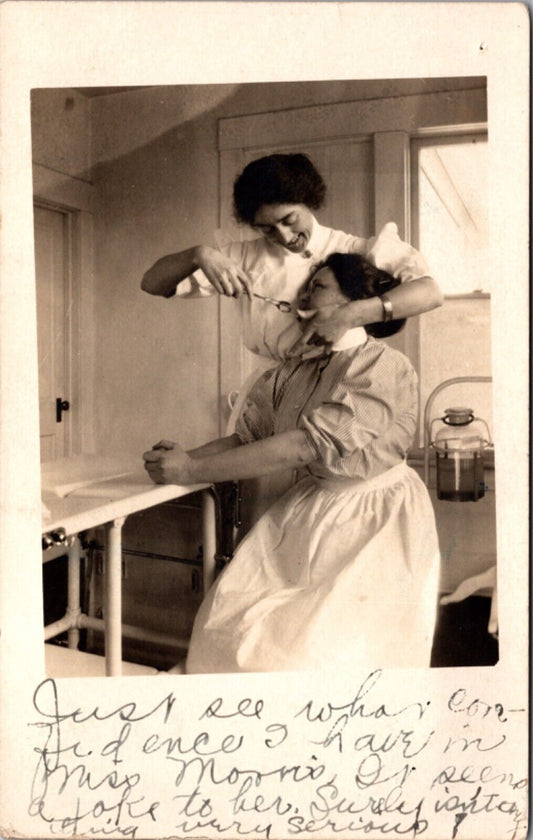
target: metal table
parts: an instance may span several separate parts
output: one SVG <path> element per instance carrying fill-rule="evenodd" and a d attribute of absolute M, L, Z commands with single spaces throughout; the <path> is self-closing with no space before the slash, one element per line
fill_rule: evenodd
<path fill-rule="evenodd" d="M 44 562 L 66 552 L 68 556 L 68 604 L 65 616 L 44 629 L 46 640 L 68 630 L 68 647 L 78 648 L 80 628 L 104 629 L 105 636 L 106 676 L 116 676 L 122 673 L 122 631 L 152 641 L 170 641 L 166 636 L 133 627 L 124 627 L 121 620 L 122 606 L 121 578 L 122 560 L 122 528 L 128 515 L 200 491 L 202 496 L 203 579 L 205 592 L 214 580 L 216 544 L 215 503 L 211 486 L 203 484 L 190 486 L 154 485 L 142 467 L 139 457 L 82 455 L 41 464 L 43 557 Z M 105 609 L 104 620 L 82 614 L 80 600 L 80 533 L 98 526 L 104 526 L 106 531 L 105 570 Z M 43 548 L 49 542 L 49 548 Z"/>

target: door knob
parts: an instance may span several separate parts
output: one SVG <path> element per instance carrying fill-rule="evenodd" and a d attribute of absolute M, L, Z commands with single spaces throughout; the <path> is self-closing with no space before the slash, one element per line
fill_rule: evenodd
<path fill-rule="evenodd" d="M 65 400 L 60 397 L 56 398 L 56 422 L 62 422 L 62 412 L 70 410 L 70 404 L 68 400 Z"/>

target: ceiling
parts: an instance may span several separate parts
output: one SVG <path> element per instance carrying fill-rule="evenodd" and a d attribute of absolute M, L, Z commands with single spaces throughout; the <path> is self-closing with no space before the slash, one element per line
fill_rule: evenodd
<path fill-rule="evenodd" d="M 119 87 L 108 86 L 104 87 L 78 87 L 73 89 L 89 98 L 135 90 L 151 86 L 129 86 Z"/>
<path fill-rule="evenodd" d="M 330 81 L 329 84 L 346 85 L 352 99 L 361 99 L 387 96 L 412 95 L 418 93 L 429 93 L 437 91 L 456 90 L 482 86 L 486 84 L 485 77 L 455 77 L 451 78 L 424 78 L 402 79 L 380 79 L 350 80 L 343 82 Z M 87 98 L 106 96 L 141 89 L 151 89 L 153 85 L 111 86 L 76 87 L 75 90 Z M 297 83 L 303 88 L 313 89 L 321 86 L 324 82 L 316 81 L 304 81 Z M 261 83 L 268 85 L 287 84 L 283 82 Z M 161 85 L 158 87 L 175 87 L 171 85 Z M 189 87 L 178 85 L 177 87 Z"/>

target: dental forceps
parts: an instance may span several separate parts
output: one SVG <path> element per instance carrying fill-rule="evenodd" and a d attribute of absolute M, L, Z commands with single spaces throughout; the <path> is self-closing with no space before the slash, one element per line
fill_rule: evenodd
<path fill-rule="evenodd" d="M 253 291 L 253 297 L 261 299 L 275 306 L 279 311 L 288 313 L 292 311 L 293 307 L 288 301 L 280 300 L 265 296 L 259 294 Z"/>

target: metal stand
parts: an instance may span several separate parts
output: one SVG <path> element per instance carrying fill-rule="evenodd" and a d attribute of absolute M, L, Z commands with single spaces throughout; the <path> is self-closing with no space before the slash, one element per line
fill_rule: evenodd
<path fill-rule="evenodd" d="M 430 441 L 429 437 L 430 423 L 429 418 L 431 409 L 435 399 L 440 392 L 452 385 L 465 383 L 467 382 L 488 383 L 492 382 L 492 377 L 476 376 L 477 377 L 458 377 L 449 379 L 442 382 L 430 393 L 425 405 L 423 423 L 424 472 L 424 483 L 429 487 L 429 460 L 430 462 L 429 451 Z"/>
<path fill-rule="evenodd" d="M 487 588 L 491 590 L 491 608 L 488 627 L 488 633 L 497 638 L 498 634 L 497 585 L 496 565 L 492 565 L 484 572 L 470 577 L 461 582 L 454 592 L 441 598 L 440 603 L 447 604 L 463 600 L 478 591 Z M 480 376 L 472 376 L 470 377 L 456 377 L 444 381 L 432 391 L 427 400 L 425 406 L 423 422 L 424 468 L 424 482 L 429 488 L 430 452 L 430 412 L 435 399 L 440 392 L 452 385 L 469 382 L 474 383 L 492 383 L 492 377 Z"/>
<path fill-rule="evenodd" d="M 46 641 L 68 630 L 68 648 L 78 649 L 80 629 L 88 628 L 105 631 L 106 676 L 116 676 L 122 674 L 122 635 L 158 644 L 165 644 L 182 648 L 187 648 L 188 639 L 174 637 L 164 633 L 153 632 L 140 627 L 122 624 L 122 528 L 128 516 L 124 515 L 104 523 L 106 531 L 105 570 L 105 616 L 103 620 L 82 614 L 80 598 L 81 552 L 78 534 L 70 534 L 61 546 L 56 546 L 43 550 L 43 562 L 53 559 L 66 551 L 68 558 L 68 600 L 66 613 L 61 619 L 46 626 L 44 631 Z M 208 487 L 202 490 L 203 581 L 205 593 L 215 579 L 216 529 L 215 502 L 212 488 Z M 143 505 L 136 505 L 135 510 L 143 509 Z"/>

